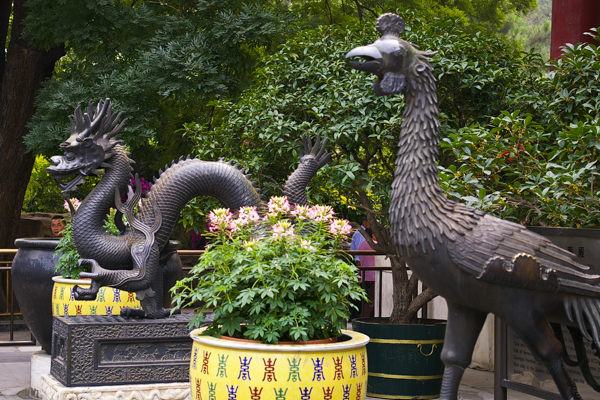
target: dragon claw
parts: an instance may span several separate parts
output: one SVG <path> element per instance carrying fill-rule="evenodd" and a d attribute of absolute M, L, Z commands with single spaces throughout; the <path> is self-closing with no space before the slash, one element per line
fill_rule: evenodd
<path fill-rule="evenodd" d="M 73 289 L 73 293 L 75 300 L 95 300 L 97 295 L 97 293 L 90 289 L 86 289 L 82 288 L 77 285 L 75 285 Z"/>
<path fill-rule="evenodd" d="M 99 278 L 99 274 L 98 273 L 88 272 L 81 272 L 80 275 L 81 278 L 97 279 Z"/>
<path fill-rule="evenodd" d="M 303 145 L 303 149 L 300 149 L 300 158 L 313 158 L 317 163 L 319 168 L 320 168 L 331 161 L 331 157 L 333 153 L 326 152 L 326 147 L 328 142 L 328 138 L 321 139 L 320 134 L 317 135 L 314 145 L 313 144 L 311 138 L 303 135 L 302 139 Z"/>
<path fill-rule="evenodd" d="M 142 318 L 146 317 L 146 313 L 143 309 L 137 308 L 126 307 L 122 309 L 121 310 L 120 315 L 125 318 L 127 319 L 132 318 Z"/>

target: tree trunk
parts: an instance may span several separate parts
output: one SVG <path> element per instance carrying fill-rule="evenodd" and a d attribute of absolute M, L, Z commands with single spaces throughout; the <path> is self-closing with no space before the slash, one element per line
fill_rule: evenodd
<path fill-rule="evenodd" d="M 55 63 L 64 55 L 64 46 L 60 45 L 48 50 L 43 50 L 36 47 L 25 38 L 20 37 L 23 30 L 23 21 L 29 10 L 24 6 L 25 0 L 15 0 L 13 4 L 13 17 L 11 35 L 3 71 L 0 95 L 0 165 L 2 169 L 0 173 L 0 203 L 2 210 L 0 221 L 0 248 L 13 248 L 18 228 L 23 200 L 33 165 L 35 155 L 27 151 L 22 139 L 28 131 L 27 124 L 34 113 L 34 101 L 43 81 L 52 75 Z M 2 7 L 0 13 L 7 11 Z M 0 298 L 4 297 L 0 292 Z"/>
<path fill-rule="evenodd" d="M 409 279 L 406 263 L 396 255 L 390 257 L 393 286 L 393 305 L 392 312 L 390 316 L 390 322 L 398 324 L 408 324 L 416 322 L 416 313 L 409 313 L 408 311 L 413 298 L 416 294 L 416 286 L 410 283 L 416 282 L 415 279 Z"/>
<path fill-rule="evenodd" d="M 9 27 L 10 18 L 12 6 L 12 2 L 8 1 L 2 1 L 0 4 L 0 43 L 6 43 L 7 36 Z M 3 55 L 0 59 L 0 93 L 5 64 L 5 56 Z"/>
<path fill-rule="evenodd" d="M 29 10 L 24 6 L 25 0 L 14 1 L 11 39 L 8 49 L 0 95 L 0 165 L 4 166 L 0 178 L 0 203 L 2 207 L 2 222 L 0 226 L 0 248 L 12 247 L 17 232 L 23 199 L 34 161 L 34 154 L 28 152 L 22 140 L 28 131 L 27 124 L 34 113 L 34 101 L 43 81 L 52 75 L 55 64 L 64 53 L 63 45 L 47 50 L 42 50 L 32 45 L 26 38 L 22 38 L 23 21 Z"/>

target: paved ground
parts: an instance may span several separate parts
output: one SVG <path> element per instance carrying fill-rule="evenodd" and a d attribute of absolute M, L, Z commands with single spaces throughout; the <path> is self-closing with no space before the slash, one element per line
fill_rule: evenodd
<path fill-rule="evenodd" d="M 29 394 L 30 366 L 31 353 L 41 350 L 41 346 L 7 346 L 9 347 L 0 346 L 0 400 L 7 400 L 30 399 Z"/>
<path fill-rule="evenodd" d="M 38 346 L 12 346 L 4 347 L 0 346 L 0 400 L 11 400 L 30 399 L 29 394 L 30 370 L 30 359 L 32 353 L 42 349 Z M 493 373 L 488 371 L 481 371 L 469 369 L 465 374 L 460 390 L 460 398 L 463 400 L 493 400 Z M 516 392 L 509 391 L 509 400 L 535 400 L 535 397 Z"/>

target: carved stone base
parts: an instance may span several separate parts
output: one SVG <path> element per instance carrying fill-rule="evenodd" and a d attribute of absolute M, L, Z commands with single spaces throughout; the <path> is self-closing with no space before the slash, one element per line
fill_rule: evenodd
<path fill-rule="evenodd" d="M 158 319 L 126 319 L 119 316 L 77 316 L 63 317 L 55 316 L 53 322 L 51 374 L 58 382 L 68 387 L 79 386 L 121 385 L 125 384 L 189 382 L 189 370 L 192 342 L 187 325 L 193 314 L 182 314 L 170 318 Z"/>
<path fill-rule="evenodd" d="M 51 376 L 46 374 L 41 376 L 41 400 L 152 400 L 191 400 L 190 387 L 189 382 L 181 383 L 143 384 L 117 385 L 107 386 L 67 387 L 63 385 Z"/>

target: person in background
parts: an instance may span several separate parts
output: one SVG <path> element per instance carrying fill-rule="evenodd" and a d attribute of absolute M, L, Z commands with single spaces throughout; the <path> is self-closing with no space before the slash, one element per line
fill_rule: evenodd
<path fill-rule="evenodd" d="M 350 247 L 350 250 L 358 250 L 361 243 L 362 243 L 366 240 L 362 234 L 359 230 L 356 230 L 353 235 Z M 365 230 L 370 227 L 370 225 L 365 216 L 362 221 L 361 227 Z M 354 260 L 356 264 L 359 260 L 359 256 L 354 256 Z"/>
<path fill-rule="evenodd" d="M 51 218 L 51 231 L 53 236 L 56 237 L 63 237 L 64 235 L 63 230 L 65 229 L 66 225 L 66 224 L 62 216 L 57 215 Z"/>
<path fill-rule="evenodd" d="M 371 270 L 361 271 L 362 278 L 361 284 L 362 288 L 366 291 L 369 302 L 363 301 L 362 300 L 360 317 L 370 318 L 374 317 L 375 283 L 375 271 Z M 356 266 L 365 267 L 371 267 L 375 266 L 375 255 L 358 255 L 359 260 Z M 368 242 L 363 239 L 363 242 L 359 245 L 358 250 L 372 250 L 372 249 Z M 376 242 L 375 236 L 372 232 L 371 228 L 366 228 L 365 230 L 371 237 L 374 242 Z"/>

